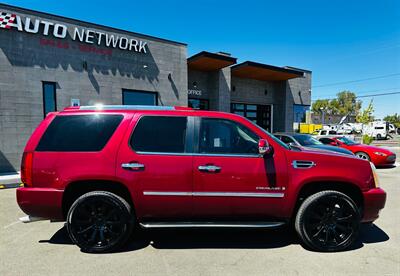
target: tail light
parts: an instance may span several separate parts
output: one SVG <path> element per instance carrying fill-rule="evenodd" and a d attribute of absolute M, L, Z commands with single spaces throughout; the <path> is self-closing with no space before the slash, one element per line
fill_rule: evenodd
<path fill-rule="evenodd" d="M 24 152 L 22 157 L 21 168 L 21 179 L 22 183 L 26 186 L 32 186 L 32 181 L 33 161 L 33 152 Z"/>

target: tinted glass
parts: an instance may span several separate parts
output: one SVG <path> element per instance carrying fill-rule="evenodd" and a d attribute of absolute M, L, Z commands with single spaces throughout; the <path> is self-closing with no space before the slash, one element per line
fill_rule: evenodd
<path fill-rule="evenodd" d="M 156 152 L 177 153 L 181 153 L 185 152 L 185 142 L 187 123 L 187 118 L 185 117 L 148 116 L 145 116 L 140 119 L 135 128 L 132 136 L 131 143 L 132 148 L 136 151 L 145 152 Z"/>
<path fill-rule="evenodd" d="M 43 106 L 44 116 L 45 116 L 50 112 L 56 111 L 56 85 L 55 83 L 45 82 L 43 84 Z"/>
<path fill-rule="evenodd" d="M 100 151 L 106 144 L 116 129 L 123 117 L 122 115 L 85 115 L 59 116 L 55 117 L 45 132 L 36 149 L 38 151 L 59 151 L 63 152 L 68 151 Z"/>
<path fill-rule="evenodd" d="M 195 109 L 206 110 L 210 109 L 209 108 L 208 104 L 208 100 L 200 99 L 188 99 L 188 106 Z"/>
<path fill-rule="evenodd" d="M 228 120 L 220 119 L 202 118 L 201 123 L 199 137 L 199 153 L 222 154 L 258 154 L 258 143 L 259 137 L 247 128 L 235 122 Z"/>
<path fill-rule="evenodd" d="M 294 116 L 294 122 L 305 122 L 306 120 L 306 112 L 310 110 L 310 106 L 306 105 L 295 105 L 293 106 Z"/>
<path fill-rule="evenodd" d="M 332 142 L 334 142 L 334 140 L 327 138 L 321 138 L 318 140 L 324 144 L 328 144 Z"/>
<path fill-rule="evenodd" d="M 309 135 L 295 135 L 294 138 L 303 146 L 319 145 L 323 144 L 322 143 L 311 136 Z"/>
<path fill-rule="evenodd" d="M 287 136 L 282 136 L 281 139 L 284 143 L 288 144 L 291 143 L 295 143 L 292 138 L 291 138 Z"/>
<path fill-rule="evenodd" d="M 354 145 L 359 144 L 354 141 L 348 138 L 344 137 L 341 137 L 336 139 L 347 145 Z"/>
<path fill-rule="evenodd" d="M 157 94 L 155 93 L 139 91 L 125 90 L 123 90 L 123 104 L 126 105 L 157 105 Z"/>

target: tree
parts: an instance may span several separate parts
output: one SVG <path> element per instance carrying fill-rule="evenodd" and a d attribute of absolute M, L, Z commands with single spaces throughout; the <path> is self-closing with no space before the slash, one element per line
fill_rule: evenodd
<path fill-rule="evenodd" d="M 352 92 L 348 91 L 343 91 L 337 94 L 337 101 L 336 108 L 338 109 L 338 113 L 341 115 L 345 115 L 349 114 L 354 115 L 358 114 L 361 108 L 362 102 L 359 100 L 357 100 L 356 94 Z"/>
<path fill-rule="evenodd" d="M 312 111 L 315 113 L 322 113 L 321 109 L 323 107 L 324 113 L 332 115 L 342 115 L 342 116 L 350 114 L 350 115 L 354 115 L 358 114 L 361 108 L 362 101 L 358 100 L 354 92 L 348 91 L 342 91 L 337 94 L 337 98 L 331 100 L 327 99 L 320 99 L 315 101 L 312 106 Z"/>
<path fill-rule="evenodd" d="M 398 128 L 400 128 L 400 114 L 395 113 L 394 115 L 387 115 L 383 120 L 390 123 L 394 125 Z"/>
<path fill-rule="evenodd" d="M 374 112 L 373 105 L 373 100 L 371 100 L 367 108 L 362 111 L 359 112 L 356 117 L 356 122 L 366 124 L 373 121 L 374 120 L 373 113 Z"/>
<path fill-rule="evenodd" d="M 312 105 L 312 111 L 315 113 L 322 113 L 322 110 L 328 110 L 330 108 L 329 105 L 329 100 L 327 99 L 317 99 Z"/>

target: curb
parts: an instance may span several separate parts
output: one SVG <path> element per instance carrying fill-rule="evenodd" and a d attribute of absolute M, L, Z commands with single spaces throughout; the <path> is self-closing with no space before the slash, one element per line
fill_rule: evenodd
<path fill-rule="evenodd" d="M 4 189 L 15 188 L 23 187 L 23 184 L 21 183 L 12 183 L 8 184 L 0 184 L 0 189 Z"/>

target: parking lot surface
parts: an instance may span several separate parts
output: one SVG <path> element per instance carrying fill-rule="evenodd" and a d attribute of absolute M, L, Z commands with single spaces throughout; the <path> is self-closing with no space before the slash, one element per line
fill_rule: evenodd
<path fill-rule="evenodd" d="M 0 275 L 55 275 L 59 274 L 90 275 L 108 275 L 112 274 L 129 275 L 149 274 L 162 275 L 239 275 L 247 274 L 270 275 L 284 274 L 291 275 L 336 275 L 340 274 L 361 275 L 400 275 L 400 165 L 394 168 L 378 169 L 381 185 L 388 194 L 388 200 L 380 218 L 372 225 L 362 227 L 359 240 L 351 250 L 338 253 L 319 253 L 306 250 L 298 242 L 296 235 L 286 228 L 271 230 L 163 230 L 139 231 L 126 249 L 120 252 L 109 254 L 82 254 L 77 246 L 72 245 L 68 237 L 63 223 L 51 223 L 47 221 L 25 224 L 18 222 L 18 218 L 24 215 L 17 205 L 15 197 L 15 189 L 0 190 Z M 400 157 L 400 149 L 396 148 L 396 154 Z"/>

